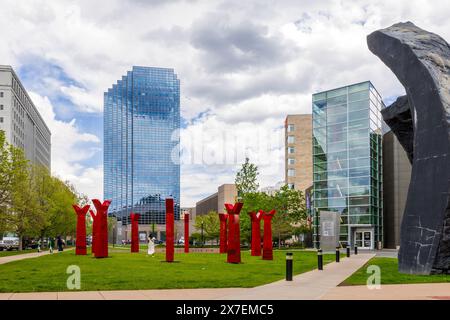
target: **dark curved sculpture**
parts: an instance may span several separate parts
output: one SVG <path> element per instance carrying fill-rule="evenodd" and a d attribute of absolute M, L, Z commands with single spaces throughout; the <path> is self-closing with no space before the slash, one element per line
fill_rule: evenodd
<path fill-rule="evenodd" d="M 416 274 L 449 273 L 450 263 L 450 103 L 450 48 L 448 43 L 439 36 L 421 29 L 410 22 L 396 24 L 388 28 L 376 31 L 367 37 L 368 48 L 390 68 L 405 88 L 407 95 L 398 99 L 395 103 L 383 110 L 382 114 L 385 121 L 391 128 L 406 151 L 412 164 L 411 182 L 401 228 L 401 242 L 399 254 L 399 271 L 403 273 Z"/>

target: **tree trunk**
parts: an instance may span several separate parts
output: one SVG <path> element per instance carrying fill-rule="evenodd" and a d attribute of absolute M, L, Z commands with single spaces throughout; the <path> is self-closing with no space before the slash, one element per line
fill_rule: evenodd
<path fill-rule="evenodd" d="M 278 249 L 281 249 L 281 234 L 282 233 L 278 232 Z"/>
<path fill-rule="evenodd" d="M 19 235 L 19 251 L 22 251 L 23 249 L 23 237 L 20 233 Z"/>

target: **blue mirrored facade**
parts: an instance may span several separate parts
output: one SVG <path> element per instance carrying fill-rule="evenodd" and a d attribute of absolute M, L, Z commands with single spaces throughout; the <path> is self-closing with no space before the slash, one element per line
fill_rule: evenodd
<path fill-rule="evenodd" d="M 314 94 L 312 98 L 313 124 L 313 179 L 314 235 L 316 247 L 320 247 L 320 232 L 319 223 L 320 211 L 332 211 L 340 213 L 341 217 L 340 240 L 342 244 L 355 245 L 362 248 L 373 249 L 379 241 L 383 242 L 383 226 L 382 167 L 382 147 L 381 116 L 380 111 L 384 106 L 381 97 L 369 81 Z"/>
<path fill-rule="evenodd" d="M 146 67 L 135 67 L 104 93 L 104 199 L 113 199 L 109 211 L 110 215 L 115 216 L 124 224 L 130 224 L 129 216 L 130 212 L 141 213 L 140 224 L 165 224 L 165 199 L 173 196 L 175 204 L 175 219 L 179 219 L 180 187 L 179 144 L 180 112 L 180 82 L 173 69 Z"/>

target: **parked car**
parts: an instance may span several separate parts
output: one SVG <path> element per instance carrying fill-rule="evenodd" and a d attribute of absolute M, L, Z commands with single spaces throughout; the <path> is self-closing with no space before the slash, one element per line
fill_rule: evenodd
<path fill-rule="evenodd" d="M 8 234 L 2 237 L 4 238 L 1 240 L 0 241 L 0 249 L 1 251 L 6 250 L 10 251 L 11 250 L 18 250 L 19 248 L 19 238 L 13 234 Z"/>

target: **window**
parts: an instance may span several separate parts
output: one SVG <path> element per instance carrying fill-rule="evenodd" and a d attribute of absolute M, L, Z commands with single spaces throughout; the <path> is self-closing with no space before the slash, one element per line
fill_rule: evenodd
<path fill-rule="evenodd" d="M 295 124 L 288 124 L 287 131 L 289 132 L 293 132 L 295 128 L 294 125 Z"/>
<path fill-rule="evenodd" d="M 3 97 L 4 95 L 4 93 L 2 92 L 0 92 L 0 97 Z"/>
<path fill-rule="evenodd" d="M 290 165 L 294 165 L 295 163 L 295 159 L 293 158 L 288 158 L 288 164 Z"/>
<path fill-rule="evenodd" d="M 295 148 L 293 147 L 288 147 L 288 152 L 289 154 L 293 154 L 295 152 Z"/>
<path fill-rule="evenodd" d="M 2 104 L 0 104 L 0 110 L 4 110 L 4 105 Z"/>
<path fill-rule="evenodd" d="M 289 189 L 294 189 L 295 187 L 294 183 L 289 183 L 288 186 Z"/>
<path fill-rule="evenodd" d="M 288 136 L 287 141 L 289 143 L 294 143 L 295 139 L 295 137 L 293 136 Z"/>
<path fill-rule="evenodd" d="M 1 123 L 5 122 L 3 121 L 3 117 L 0 117 L 0 123 Z"/>
<path fill-rule="evenodd" d="M 295 175 L 295 169 L 288 169 L 288 176 L 290 177 L 294 177 Z"/>

